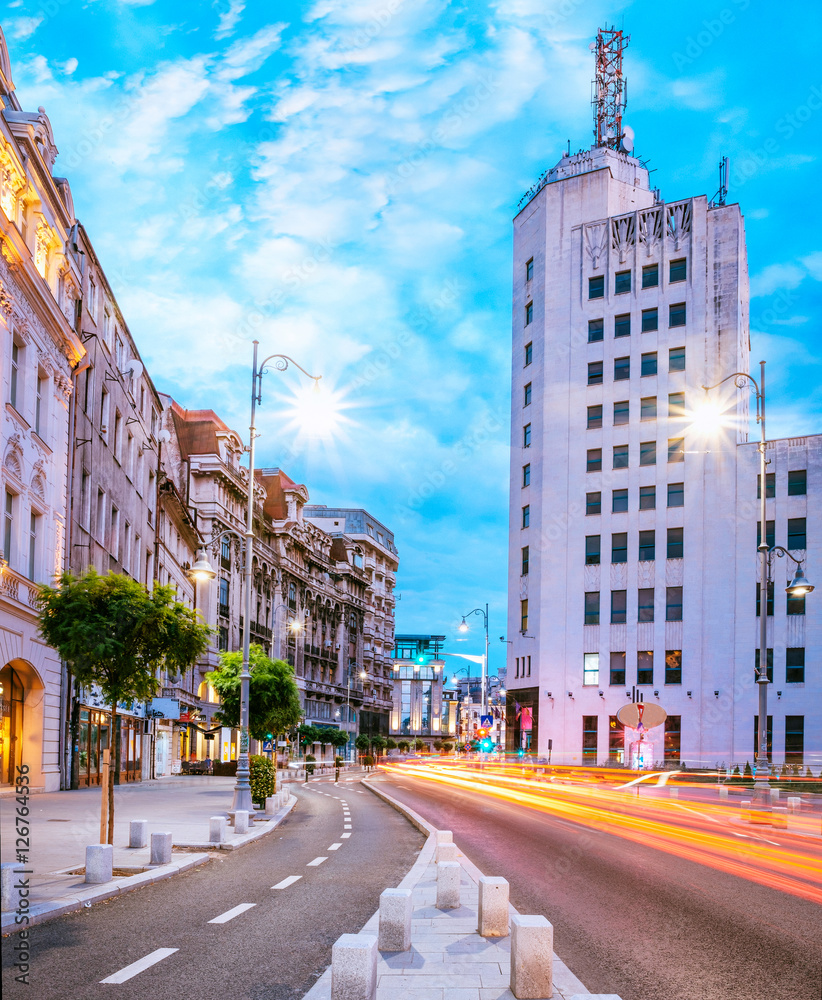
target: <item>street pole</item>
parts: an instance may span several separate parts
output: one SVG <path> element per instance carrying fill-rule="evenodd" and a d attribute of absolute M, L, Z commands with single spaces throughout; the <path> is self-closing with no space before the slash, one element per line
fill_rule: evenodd
<path fill-rule="evenodd" d="M 770 765 L 767 749 L 767 712 L 768 690 L 767 655 L 767 617 L 769 552 L 766 525 L 766 465 L 765 394 L 765 362 L 762 360 L 759 390 L 760 456 L 760 611 L 758 689 L 758 744 L 754 772 L 753 807 L 762 810 L 770 810 Z"/>
<path fill-rule="evenodd" d="M 485 635 L 485 652 L 482 669 L 481 715 L 487 714 L 487 685 L 488 667 L 489 645 L 489 605 L 486 603 L 484 615 Z"/>

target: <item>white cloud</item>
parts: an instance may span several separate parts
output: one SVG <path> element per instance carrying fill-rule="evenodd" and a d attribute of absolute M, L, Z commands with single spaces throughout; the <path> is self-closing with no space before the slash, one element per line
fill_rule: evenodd
<path fill-rule="evenodd" d="M 757 275 L 751 278 L 750 285 L 750 294 L 752 298 L 772 295 L 780 289 L 790 290 L 796 288 L 804 278 L 806 273 L 804 269 L 795 264 L 771 264 L 766 267 Z"/>
<path fill-rule="evenodd" d="M 227 9 L 220 10 L 219 17 L 218 26 L 215 32 L 215 39 L 221 39 L 230 36 L 234 31 L 246 6 L 244 0 L 228 0 L 228 4 Z M 222 0 L 220 0 L 220 6 L 222 6 Z M 213 6 L 219 6 L 216 2 Z"/>
<path fill-rule="evenodd" d="M 13 19 L 8 22 L 8 31 L 11 37 L 17 40 L 25 40 L 32 36 L 46 17 L 42 14 L 38 15 L 28 16 Z"/>

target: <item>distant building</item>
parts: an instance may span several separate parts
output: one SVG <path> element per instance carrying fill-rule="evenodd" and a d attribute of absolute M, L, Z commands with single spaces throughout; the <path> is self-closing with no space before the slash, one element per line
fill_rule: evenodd
<path fill-rule="evenodd" d="M 445 661 L 440 657 L 445 641 L 444 636 L 402 634 L 395 636 L 393 667 L 393 703 L 390 719 L 389 735 L 397 741 L 404 739 L 411 742 L 419 737 L 430 748 L 436 740 L 447 739 L 456 723 L 456 717 L 444 716 L 444 706 L 452 703 L 444 701 L 444 675 Z"/>

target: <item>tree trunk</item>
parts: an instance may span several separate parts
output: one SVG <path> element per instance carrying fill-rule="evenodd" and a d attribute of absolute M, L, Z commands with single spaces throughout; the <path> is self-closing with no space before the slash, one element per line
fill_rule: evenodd
<path fill-rule="evenodd" d="M 108 820 L 108 835 L 107 842 L 113 845 L 114 841 L 114 789 L 115 777 L 119 776 L 121 753 L 121 742 L 117 728 L 117 704 L 115 699 L 112 706 L 111 723 L 111 736 L 114 752 L 110 757 L 112 770 L 109 777 L 108 798 L 109 815 Z"/>

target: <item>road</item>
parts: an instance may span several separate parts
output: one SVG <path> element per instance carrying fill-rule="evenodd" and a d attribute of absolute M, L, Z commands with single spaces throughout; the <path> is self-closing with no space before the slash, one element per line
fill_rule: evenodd
<path fill-rule="evenodd" d="M 344 932 L 357 932 L 376 910 L 382 889 L 397 885 L 412 865 L 425 839 L 404 818 L 354 781 L 345 783 L 316 780 L 295 788 L 300 801 L 274 833 L 236 852 L 218 852 L 215 860 L 189 872 L 30 929 L 30 986 L 16 983 L 12 966 L 17 935 L 3 939 L 3 996 L 9 1000 L 25 997 L 40 1000 L 94 1000 L 98 998 L 195 997 L 205 1000 L 293 1000 L 304 995 L 330 961 L 332 943 Z M 150 956 L 156 962 L 119 983 L 100 983 L 108 977 L 123 978 L 128 967 Z"/>
<path fill-rule="evenodd" d="M 555 951 L 592 993 L 616 993 L 624 1000 L 818 1000 L 822 995 L 822 908 L 807 900 L 539 811 L 472 792 L 419 779 L 407 774 L 377 777 L 380 787 L 411 807 L 438 828 L 453 830 L 455 842 L 486 875 L 504 876 L 510 882 L 511 902 L 523 913 L 544 915 L 553 923 Z"/>

